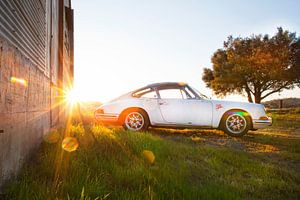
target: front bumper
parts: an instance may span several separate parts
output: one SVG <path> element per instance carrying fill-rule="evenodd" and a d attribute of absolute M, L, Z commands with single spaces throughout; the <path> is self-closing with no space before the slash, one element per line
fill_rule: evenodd
<path fill-rule="evenodd" d="M 260 120 L 262 119 L 254 119 L 253 122 L 253 129 L 259 129 L 264 128 L 268 126 L 271 126 L 272 124 L 272 118 L 270 117 L 267 118 L 269 119 Z"/>

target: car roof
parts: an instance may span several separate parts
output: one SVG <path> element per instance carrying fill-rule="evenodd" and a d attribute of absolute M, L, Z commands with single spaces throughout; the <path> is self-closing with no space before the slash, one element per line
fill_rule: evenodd
<path fill-rule="evenodd" d="M 135 90 L 131 92 L 132 94 L 145 89 L 150 88 L 170 88 L 175 87 L 173 88 L 185 86 L 187 85 L 187 83 L 179 82 L 159 82 L 161 83 L 156 83 L 150 84 L 141 88 Z"/>
<path fill-rule="evenodd" d="M 156 87 L 158 87 L 171 86 L 169 87 L 174 86 L 183 86 L 187 85 L 187 83 L 179 82 L 159 82 L 161 83 L 156 83 L 150 84 L 144 87 L 153 87 L 151 88 Z"/>

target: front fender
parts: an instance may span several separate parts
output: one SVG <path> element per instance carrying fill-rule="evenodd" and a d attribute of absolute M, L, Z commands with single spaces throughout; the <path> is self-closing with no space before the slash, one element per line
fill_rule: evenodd
<path fill-rule="evenodd" d="M 254 119 L 258 119 L 263 116 L 266 116 L 263 105 L 259 104 L 238 102 L 217 101 L 213 101 L 213 126 L 214 128 L 218 128 L 223 117 L 225 113 L 231 110 L 235 110 L 236 112 L 240 111 L 248 113 L 250 118 L 251 118 L 252 124 Z"/>

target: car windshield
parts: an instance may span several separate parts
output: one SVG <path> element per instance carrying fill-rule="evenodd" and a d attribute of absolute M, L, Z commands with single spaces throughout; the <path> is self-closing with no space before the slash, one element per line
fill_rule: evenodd
<path fill-rule="evenodd" d="M 191 86 L 189 86 L 200 98 L 205 99 L 209 99 L 207 96 L 201 93 L 195 88 Z"/>

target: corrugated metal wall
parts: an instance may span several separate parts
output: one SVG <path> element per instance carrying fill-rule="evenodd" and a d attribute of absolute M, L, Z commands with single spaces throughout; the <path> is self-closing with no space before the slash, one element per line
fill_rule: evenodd
<path fill-rule="evenodd" d="M 46 5 L 46 0 L 0 0 L 0 35 L 6 39 L 12 44 L 16 47 L 36 65 L 40 69 L 45 72 L 46 68 Z"/>

